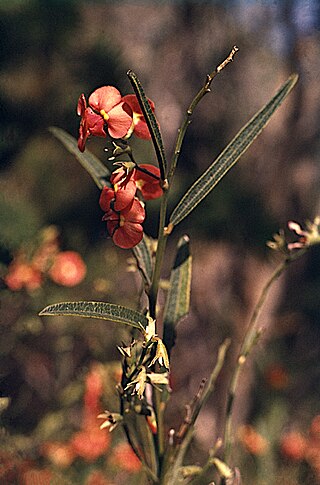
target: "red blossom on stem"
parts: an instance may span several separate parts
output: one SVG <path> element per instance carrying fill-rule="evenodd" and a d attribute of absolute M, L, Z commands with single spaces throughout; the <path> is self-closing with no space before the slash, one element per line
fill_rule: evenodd
<path fill-rule="evenodd" d="M 128 172 L 123 168 L 120 168 L 113 172 L 110 180 L 114 187 L 115 197 L 114 210 L 120 211 L 129 206 L 133 200 L 135 196 L 137 188 L 136 183 L 133 177 L 135 172 L 132 170 Z"/>
<path fill-rule="evenodd" d="M 162 196 L 163 191 L 160 185 L 160 172 L 159 168 L 149 164 L 141 164 L 135 169 L 133 177 L 135 181 L 137 187 L 141 192 L 144 199 L 147 200 L 155 199 Z M 155 176 L 153 176 L 145 172 L 147 171 Z"/>
<path fill-rule="evenodd" d="M 77 113 L 81 118 L 80 126 L 79 130 L 78 147 L 80 151 L 84 151 L 87 138 L 91 135 L 95 136 L 106 137 L 105 125 L 110 136 L 114 138 L 123 138 L 128 132 L 132 123 L 131 108 L 122 99 L 120 92 L 114 86 L 103 86 L 92 93 L 89 98 L 89 106 L 87 106 L 86 100 L 84 94 L 80 94 L 77 107 Z"/>
<path fill-rule="evenodd" d="M 129 134 L 131 135 L 133 131 L 135 135 L 139 138 L 148 140 L 152 138 L 151 137 L 148 127 L 143 114 L 136 95 L 132 94 L 131 95 L 127 95 L 122 98 L 130 107 L 132 111 L 132 125 Z M 152 112 L 155 108 L 154 102 L 148 99 Z"/>
<path fill-rule="evenodd" d="M 116 245 L 124 249 L 128 249 L 134 247 L 142 240 L 143 234 L 143 228 L 141 224 L 145 218 L 145 211 L 141 202 L 136 198 L 134 198 L 131 204 L 121 211 L 114 211 L 112 208 L 104 215 L 103 220 L 107 221 L 107 229 L 113 240 Z"/>

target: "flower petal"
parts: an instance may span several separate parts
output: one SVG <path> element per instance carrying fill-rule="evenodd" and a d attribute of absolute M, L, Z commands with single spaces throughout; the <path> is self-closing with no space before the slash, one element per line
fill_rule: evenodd
<path fill-rule="evenodd" d="M 131 204 L 135 196 L 137 188 L 136 184 L 133 180 L 129 180 L 127 183 L 119 185 L 120 186 L 115 186 L 115 200 L 114 209 L 117 211 L 122 211 Z"/>
<path fill-rule="evenodd" d="M 115 106 L 121 102 L 121 95 L 119 91 L 115 87 L 111 86 L 104 86 L 97 89 L 90 95 L 89 100 L 89 105 L 94 109 L 98 111 L 104 110 L 107 113 Z"/>
<path fill-rule="evenodd" d="M 145 217 L 145 210 L 141 202 L 136 198 L 131 202 L 133 203 L 122 211 L 121 212 L 122 217 L 124 218 L 126 222 L 125 223 L 129 222 L 136 223 L 141 223 L 144 221 Z"/>
<path fill-rule="evenodd" d="M 111 137 L 116 138 L 122 138 L 126 135 L 130 128 L 132 123 L 132 117 L 125 109 L 126 106 L 125 103 L 120 103 L 108 112 L 109 119 L 108 120 L 108 131 Z"/>
<path fill-rule="evenodd" d="M 106 133 L 104 130 L 105 123 L 103 118 L 95 113 L 93 111 L 91 108 L 87 108 L 85 112 L 85 114 L 88 130 L 91 135 L 96 136 L 106 137 Z"/>
<path fill-rule="evenodd" d="M 79 98 L 78 100 L 77 109 L 77 114 L 82 117 L 84 116 L 85 110 L 87 106 L 85 97 L 83 93 L 82 93 Z"/>
<path fill-rule="evenodd" d="M 110 209 L 110 203 L 113 198 L 114 200 L 114 190 L 109 187 L 105 186 L 102 191 L 100 196 L 99 203 L 99 204 L 101 208 L 104 212 L 108 212 Z"/>
<path fill-rule="evenodd" d="M 143 228 L 141 224 L 129 222 L 125 222 L 125 224 L 114 231 L 112 238 L 114 243 L 118 246 L 124 249 L 128 249 L 133 247 L 137 245 L 141 241 L 143 237 Z"/>
<path fill-rule="evenodd" d="M 136 169 L 134 174 L 134 178 L 136 182 L 138 188 L 141 192 L 144 199 L 147 200 L 155 199 L 162 196 L 163 191 L 160 185 L 160 181 L 144 172 L 138 169 Z M 143 169 L 147 170 L 153 174 L 157 177 L 160 177 L 160 172 L 159 168 L 149 164 L 141 164 L 138 166 Z"/>
<path fill-rule="evenodd" d="M 130 96 L 130 94 L 122 97 L 122 100 L 128 104 L 134 113 L 141 114 L 142 114 L 142 111 L 136 95 L 132 94 Z M 148 99 L 152 111 L 154 111 L 155 107 L 154 103 L 152 100 Z"/>

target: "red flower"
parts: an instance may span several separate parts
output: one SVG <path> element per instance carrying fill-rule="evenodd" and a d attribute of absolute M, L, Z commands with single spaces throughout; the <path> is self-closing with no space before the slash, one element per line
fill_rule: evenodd
<path fill-rule="evenodd" d="M 99 427 L 90 427 L 76 433 L 71 440 L 71 444 L 73 452 L 78 456 L 82 458 L 88 462 L 94 462 L 108 450 L 110 443 L 110 434 L 105 432 L 101 431 Z"/>
<path fill-rule="evenodd" d="M 49 271 L 49 275 L 54 282 L 61 285 L 70 287 L 74 286 L 78 284 L 82 281 L 85 276 L 86 272 L 86 266 L 80 255 L 76 252 L 72 251 L 65 251 L 59 253 L 55 258 L 52 266 Z"/>
<path fill-rule="evenodd" d="M 135 454 L 129 444 L 124 442 L 118 444 L 114 447 L 112 456 L 111 456 L 110 460 L 112 464 L 117 466 L 128 472 L 135 473 L 141 471 L 141 462 Z"/>
<path fill-rule="evenodd" d="M 78 144 L 80 151 L 84 151 L 86 141 L 89 135 L 106 137 L 105 126 L 106 123 L 108 129 L 109 135 L 114 138 L 122 138 L 126 135 L 132 124 L 131 110 L 129 106 L 122 100 L 120 92 L 113 86 L 103 86 L 92 93 L 89 98 L 89 106 L 88 108 L 83 94 L 79 97 L 77 109 L 77 114 L 82 117 L 80 125 Z"/>
<path fill-rule="evenodd" d="M 160 185 L 160 172 L 159 168 L 149 164 L 140 164 L 135 170 L 133 178 L 134 178 L 137 187 L 141 192 L 142 195 L 145 200 L 149 200 L 157 198 L 162 196 L 163 191 Z M 150 175 L 140 169 L 146 170 L 155 176 Z"/>
<path fill-rule="evenodd" d="M 49 460 L 56 466 L 61 468 L 65 468 L 69 467 L 72 463 L 75 457 L 74 451 L 69 443 L 55 442 L 47 442 L 42 445 L 41 450 L 41 454 Z"/>
<path fill-rule="evenodd" d="M 104 186 L 101 193 L 99 201 L 99 204 L 101 208 L 104 212 L 108 212 L 111 208 L 111 203 L 115 198 L 115 194 L 113 189 L 109 187 L 105 186 Z"/>
<path fill-rule="evenodd" d="M 27 291 L 33 291 L 41 287 L 42 281 L 42 275 L 38 269 L 34 268 L 32 264 L 19 259 L 13 261 L 9 266 L 9 270 L 7 274 L 4 278 L 4 280 L 9 289 L 13 291 L 20 291 L 23 287 L 27 289 Z"/>
<path fill-rule="evenodd" d="M 132 202 L 135 196 L 137 188 L 136 183 L 133 177 L 134 175 L 134 170 L 127 171 L 125 168 L 120 168 L 114 171 L 110 179 L 111 182 L 114 186 L 115 199 L 114 206 L 114 210 L 120 211 L 129 206 Z"/>
<path fill-rule="evenodd" d="M 95 113 L 91 108 L 87 106 L 86 100 L 84 94 L 81 94 L 78 101 L 77 110 L 77 115 L 81 116 L 81 120 L 79 130 L 78 147 L 81 152 L 85 151 L 85 146 L 87 138 L 91 135 L 95 136 L 106 137 L 106 133 L 104 130 L 105 121 L 101 116 Z"/>
<path fill-rule="evenodd" d="M 134 95 L 127 95 L 122 98 L 131 108 L 133 114 L 132 121 L 132 125 L 130 131 L 131 135 L 133 131 L 137 137 L 143 139 L 150 139 L 151 137 L 150 133 L 136 96 Z M 155 108 L 153 101 L 147 99 L 153 112 Z"/>
<path fill-rule="evenodd" d="M 134 198 L 131 204 L 121 211 L 117 212 L 111 209 L 104 215 L 103 220 L 107 221 L 107 228 L 109 233 L 112 237 L 114 243 L 118 246 L 125 249 L 132 248 L 140 242 L 143 236 L 143 229 L 141 224 L 145 218 L 145 211 L 141 202 L 136 198 Z"/>
<path fill-rule="evenodd" d="M 280 443 L 280 449 L 283 456 L 290 460 L 295 461 L 299 461 L 303 460 L 305 456 L 306 446 L 306 440 L 299 432 L 295 431 L 291 431 L 282 436 Z"/>

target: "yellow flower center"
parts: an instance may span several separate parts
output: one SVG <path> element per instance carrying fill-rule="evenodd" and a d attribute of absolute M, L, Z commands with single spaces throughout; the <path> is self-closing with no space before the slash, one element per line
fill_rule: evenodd
<path fill-rule="evenodd" d="M 103 117 L 106 122 L 109 120 L 109 116 L 103 108 L 101 111 L 100 109 L 100 113 L 102 117 Z"/>
<path fill-rule="evenodd" d="M 141 189 L 145 184 L 147 182 L 141 179 L 137 179 L 139 180 L 136 180 L 136 184 L 137 188 L 141 190 Z"/>
<path fill-rule="evenodd" d="M 121 215 L 120 214 L 119 226 L 122 227 L 124 226 L 125 222 L 125 218 Z"/>

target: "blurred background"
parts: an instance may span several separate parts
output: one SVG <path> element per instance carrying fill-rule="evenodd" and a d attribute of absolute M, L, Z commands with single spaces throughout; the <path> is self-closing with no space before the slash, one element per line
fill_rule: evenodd
<path fill-rule="evenodd" d="M 95 485 L 143 483 L 140 467 L 124 443 L 121 431 L 102 436 L 94 417 L 104 409 L 118 411 L 115 384 L 119 378 L 119 355 L 115 346 L 130 340 L 127 330 L 107 322 L 61 318 L 40 319 L 36 314 L 49 303 L 80 299 L 108 301 L 134 307 L 138 304 L 139 275 L 129 271 L 131 252 L 115 248 L 107 236 L 98 202 L 100 192 L 79 164 L 48 131 L 49 126 L 59 126 L 77 138 L 79 122 L 75 108 L 80 93 L 88 95 L 100 85 L 116 85 L 123 95 L 132 92 L 125 71 L 132 69 L 138 74 L 148 96 L 154 101 L 168 157 L 172 156 L 177 130 L 186 109 L 207 76 L 228 55 L 234 44 L 240 48 L 235 60 L 213 81 L 212 90 L 197 107 L 184 144 L 170 204 L 172 210 L 187 188 L 202 173 L 249 118 L 268 101 L 291 73 L 298 72 L 300 81 L 258 140 L 213 192 L 173 233 L 164 277 L 168 277 L 177 239 L 186 232 L 190 237 L 194 263 L 190 316 L 179 324 L 176 345 L 172 355 L 172 396 L 167 415 L 168 425 L 176 427 L 184 415 L 184 407 L 196 393 L 202 378 L 208 376 L 215 362 L 218 346 L 227 335 L 232 337 L 232 347 L 215 394 L 202 413 L 190 453 L 190 462 L 204 463 L 207 451 L 222 432 L 228 382 L 248 320 L 262 288 L 278 260 L 266 247 L 266 241 L 291 219 L 302 223 L 320 213 L 319 183 L 320 61 L 320 6 L 317 0 L 143 1 L 1 0 L 0 5 L 0 128 L 0 372 L 1 412 L 0 484 L 71 483 Z M 232 463 L 240 467 L 244 485 L 320 483 L 320 274 L 320 250 L 315 248 L 293 265 L 274 287 L 266 303 L 260 321 L 265 335 L 246 365 L 235 405 L 235 438 L 238 442 Z M 149 142 L 134 140 L 136 158 L 143 163 L 156 161 Z M 146 233 L 156 238 L 157 200 L 147 205 Z M 112 168 L 105 151 L 106 139 L 91 139 L 87 147 Z M 41 276 L 29 268 L 31 263 L 41 269 Z M 45 264 L 54 257 L 55 270 Z"/>

